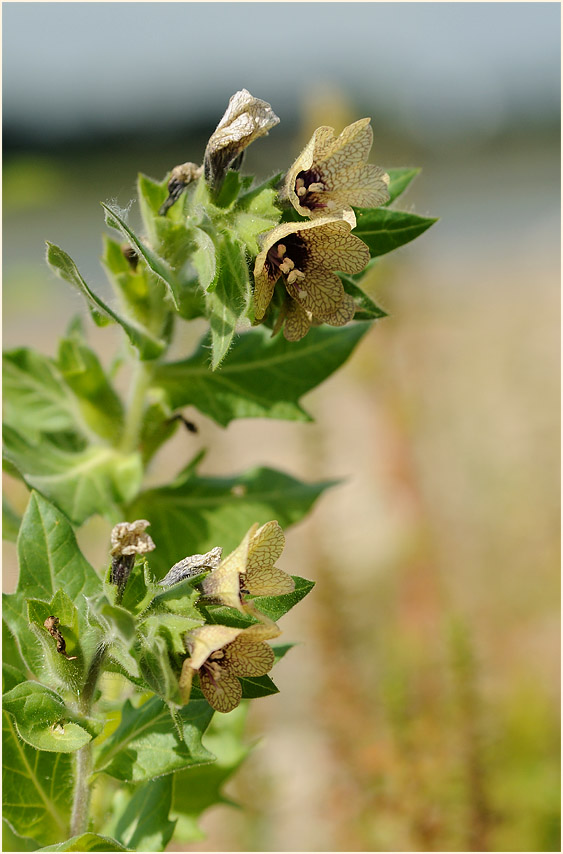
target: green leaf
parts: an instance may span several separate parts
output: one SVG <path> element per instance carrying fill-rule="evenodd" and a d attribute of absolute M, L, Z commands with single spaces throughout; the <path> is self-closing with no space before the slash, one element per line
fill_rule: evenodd
<path fill-rule="evenodd" d="M 217 262 L 217 255 L 215 245 L 211 237 L 203 230 L 194 226 L 191 233 L 196 247 L 191 251 L 190 260 L 193 264 L 197 272 L 199 284 L 202 290 L 206 291 L 214 289 L 216 283 L 218 271 Z"/>
<path fill-rule="evenodd" d="M 71 526 L 67 518 L 43 497 L 34 492 L 30 498 L 18 537 L 18 551 L 20 572 L 17 590 L 14 594 L 3 594 L 3 615 L 10 630 L 16 639 L 20 653 L 28 668 L 36 674 L 41 672 L 43 658 L 40 646 L 29 627 L 26 599 L 38 597 L 50 602 L 57 590 L 62 589 L 76 605 L 80 617 L 86 613 L 86 596 L 91 595 L 99 588 L 100 582 L 94 570 L 80 552 Z"/>
<path fill-rule="evenodd" d="M 116 829 L 116 835 L 120 841 L 138 851 L 163 851 L 172 837 L 176 823 L 175 821 L 169 821 L 168 816 L 172 804 L 173 784 L 173 778 L 171 774 L 151 781 L 137 789 L 119 820 Z"/>
<path fill-rule="evenodd" d="M 101 262 L 127 316 L 131 317 L 140 325 L 158 338 L 166 339 L 166 331 L 167 319 L 172 310 L 167 305 L 165 285 L 148 270 L 144 264 L 131 265 L 123 253 L 122 244 L 103 234 L 104 252 Z"/>
<path fill-rule="evenodd" d="M 76 693 L 77 687 L 83 681 L 86 662 L 92 659 L 101 637 L 100 632 L 84 631 L 85 619 L 81 619 L 76 606 L 63 590 L 59 589 L 49 602 L 33 598 L 27 599 L 27 609 L 29 626 L 41 646 L 43 653 L 43 671 L 41 675 L 42 681 L 52 686 Z M 52 615 L 56 616 L 60 622 L 58 628 L 65 642 L 67 654 L 70 658 L 58 652 L 56 639 L 51 636 L 44 624 L 46 619 Z"/>
<path fill-rule="evenodd" d="M 38 437 L 40 433 L 52 433 L 76 429 L 76 403 L 67 389 L 53 361 L 32 349 L 19 348 L 3 353 L 3 398 L 5 423 L 32 438 Z"/>
<path fill-rule="evenodd" d="M 64 842 L 38 849 L 40 851 L 61 851 L 94 852 L 132 851 L 136 849 L 126 848 L 114 839 L 89 832 L 81 835 L 72 837 Z"/>
<path fill-rule="evenodd" d="M 21 655 L 19 647 L 15 637 L 10 630 L 4 618 L 2 620 L 2 643 L 3 693 L 9 691 L 18 684 L 24 682 L 28 679 L 27 666 Z"/>
<path fill-rule="evenodd" d="M 121 434 L 123 423 L 123 407 L 120 399 L 108 380 L 97 356 L 75 333 L 72 337 L 64 338 L 59 341 L 58 366 L 67 384 L 79 400 L 83 418 L 90 428 L 98 435 L 116 445 Z"/>
<path fill-rule="evenodd" d="M 145 467 L 160 447 L 178 430 L 179 420 L 171 418 L 172 412 L 164 391 L 156 388 L 150 391 L 151 401 L 144 412 L 140 435 L 139 447 Z"/>
<path fill-rule="evenodd" d="M 310 417 L 301 405 L 300 398 L 321 383 L 342 365 L 369 328 L 368 324 L 360 323 L 340 328 L 324 327 L 313 328 L 300 342 L 288 342 L 280 334 L 273 338 L 266 329 L 260 328 L 244 333 L 238 337 L 220 370 L 212 373 L 208 369 L 209 339 L 204 337 L 193 356 L 185 360 L 161 365 L 156 368 L 154 382 L 164 389 L 168 396 L 172 410 L 191 404 L 223 426 L 236 418 L 253 417 L 267 417 L 291 420 L 310 421 Z"/>
<path fill-rule="evenodd" d="M 343 283 L 345 292 L 354 298 L 357 307 L 354 319 L 359 321 L 380 319 L 387 316 L 386 312 L 379 308 L 363 290 L 359 288 L 353 279 L 343 274 L 338 274 Z"/>
<path fill-rule="evenodd" d="M 103 317 L 120 325 L 133 345 L 139 350 L 140 359 L 147 360 L 156 358 L 162 353 L 166 346 L 165 342 L 158 339 L 134 321 L 123 317 L 116 312 L 91 290 L 80 274 L 75 263 L 65 251 L 51 243 L 47 242 L 47 262 L 52 271 L 61 278 L 72 285 L 83 294 L 93 311 L 94 317 Z"/>
<path fill-rule="evenodd" d="M 139 202 L 139 206 L 142 218 L 143 226 L 149 240 L 153 246 L 158 245 L 158 239 L 155 220 L 157 219 L 159 210 L 168 195 L 168 177 L 160 182 L 155 181 L 151 178 L 143 173 L 139 173 L 137 180 L 137 187 Z M 181 204 L 177 203 L 168 211 L 168 215 L 172 218 L 176 212 L 176 208 L 181 208 Z"/>
<path fill-rule="evenodd" d="M 185 768 L 213 761 L 213 755 L 202 746 L 201 738 L 213 714 L 211 707 L 204 701 L 193 700 L 177 712 L 176 718 L 183 728 L 183 741 L 179 736 L 166 705 L 161 699 L 154 697 L 137 709 L 127 700 L 123 707 L 121 724 L 101 746 L 95 762 L 95 772 L 103 771 L 121 781 L 143 782 Z"/>
<path fill-rule="evenodd" d="M 259 610 L 274 621 L 278 620 L 306 596 L 315 586 L 315 582 L 296 576 L 292 576 L 295 583 L 294 592 L 274 597 L 254 597 L 253 601 Z M 204 612 L 208 618 L 208 622 L 225 625 L 231 625 L 235 627 L 244 627 L 257 622 L 252 618 L 242 614 L 234 609 L 223 606 L 217 607 L 207 607 Z"/>
<path fill-rule="evenodd" d="M 56 504 L 78 526 L 92 515 L 98 513 L 114 521 L 121 514 L 120 505 L 131 500 L 139 489 L 144 474 L 140 453 L 124 454 L 115 449 L 100 445 L 91 445 L 81 452 L 65 451 L 44 436 L 38 445 L 33 445 L 11 428 L 5 427 L 4 432 L 4 457 L 17 468 L 29 486 L 36 489 Z"/>
<path fill-rule="evenodd" d="M 57 753 L 37 750 L 20 740 L 12 716 L 3 710 L 3 748 L 2 752 L 4 783 L 2 788 L 4 817 L 18 835 L 30 838 L 42 845 L 67 836 L 72 798 L 73 776 L 71 755 L 64 753 Z"/>
<path fill-rule="evenodd" d="M 3 708 L 15 718 L 15 727 L 21 738 L 28 744 L 38 750 L 66 753 L 74 752 L 89 742 L 92 737 L 77 721 L 77 717 L 66 706 L 62 698 L 48 688 L 36 682 L 23 682 L 3 696 Z"/>
<path fill-rule="evenodd" d="M 240 242 L 233 240 L 226 234 L 221 237 L 217 247 L 218 272 L 215 287 L 206 296 L 207 313 L 211 329 L 211 366 L 214 372 L 224 358 L 230 347 L 237 325 L 246 314 L 250 300 L 250 285 L 248 267 L 243 246 Z"/>
<path fill-rule="evenodd" d="M 21 521 L 21 517 L 16 512 L 5 496 L 3 494 L 2 499 L 2 536 L 4 540 L 16 542 L 17 537 Z"/>
<path fill-rule="evenodd" d="M 278 198 L 277 190 L 272 188 L 272 179 L 260 187 L 241 197 L 235 208 L 232 218 L 232 226 L 236 235 L 244 242 L 251 255 L 256 255 L 260 250 L 258 236 L 266 231 L 272 230 L 280 220 L 281 212 L 275 203 Z"/>
<path fill-rule="evenodd" d="M 253 523 L 261 524 L 276 518 L 284 529 L 302 519 L 322 492 L 336 482 L 305 483 L 276 470 L 258 467 L 237 476 L 221 478 L 201 477 L 190 471 L 170 486 L 158 488 L 141 493 L 128 510 L 128 518 L 151 518 L 151 535 L 158 547 L 151 555 L 151 567 L 160 579 L 173 564 L 188 555 L 206 552 L 220 544 L 226 554 L 233 550 Z"/>
<path fill-rule="evenodd" d="M 102 207 L 105 212 L 107 225 L 121 232 L 125 238 L 134 248 L 157 278 L 165 285 L 167 293 L 175 309 L 178 310 L 179 304 L 176 280 L 173 271 L 167 262 L 151 249 L 145 245 L 121 218 L 115 209 L 102 203 Z"/>
<path fill-rule="evenodd" d="M 2 820 L 2 851 L 17 851 L 21 852 L 28 851 L 36 851 L 39 849 L 39 845 L 33 840 L 29 838 L 20 836 L 16 834 L 5 819 Z"/>
<path fill-rule="evenodd" d="M 405 168 L 387 169 L 390 178 L 389 191 L 390 198 L 386 205 L 390 205 L 396 198 L 404 192 L 412 181 L 422 170 L 416 167 L 409 167 Z"/>
<path fill-rule="evenodd" d="M 227 208 L 231 206 L 238 196 L 242 185 L 241 177 L 239 172 L 234 170 L 228 170 L 218 193 L 215 198 L 215 206 L 222 208 Z"/>
<path fill-rule="evenodd" d="M 383 255 L 413 240 L 429 228 L 438 219 L 424 217 L 401 211 L 390 210 L 385 208 L 376 208 L 372 209 L 355 209 L 357 223 L 354 234 L 367 244 L 372 257 Z"/>
<path fill-rule="evenodd" d="M 222 788 L 226 781 L 239 767 L 250 751 L 243 741 L 248 704 L 242 704 L 229 714 L 215 714 L 204 737 L 205 746 L 216 756 L 216 762 L 179 772 L 175 776 L 173 807 L 174 812 L 191 819 L 190 833 L 181 835 L 182 841 L 194 841 L 202 837 L 202 833 L 198 829 L 195 821 L 205 810 L 214 805 L 221 804 L 234 805 L 232 800 L 223 795 Z M 185 828 L 187 823 L 180 822 Z"/>

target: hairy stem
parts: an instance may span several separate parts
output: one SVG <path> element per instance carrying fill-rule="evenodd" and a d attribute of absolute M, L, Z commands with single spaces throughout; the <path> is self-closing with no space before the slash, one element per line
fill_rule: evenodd
<path fill-rule="evenodd" d="M 86 832 L 88 827 L 89 811 L 91 795 L 90 776 L 92 772 L 92 752 L 91 741 L 76 752 L 75 769 L 75 780 L 71 820 L 70 835 L 75 836 Z M 84 715 L 89 715 L 91 711 L 95 689 L 101 672 L 106 650 L 105 645 L 100 645 L 97 650 L 91 663 L 86 678 L 78 703 L 78 711 Z"/>
<path fill-rule="evenodd" d="M 146 394 L 152 378 L 153 368 L 145 362 L 136 362 L 130 393 L 128 410 L 127 410 L 121 443 L 121 450 L 125 453 L 131 453 L 137 449 L 139 444 L 141 426 L 146 403 Z"/>

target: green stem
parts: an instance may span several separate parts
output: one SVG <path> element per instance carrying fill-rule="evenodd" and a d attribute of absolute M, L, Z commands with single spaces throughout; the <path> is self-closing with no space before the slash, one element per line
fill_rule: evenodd
<path fill-rule="evenodd" d="M 88 826 L 91 791 L 90 778 L 93 766 L 91 741 L 76 752 L 75 769 L 75 781 L 71 819 L 70 836 L 79 835 L 87 831 Z M 91 711 L 93 699 L 106 651 L 106 647 L 102 644 L 97 650 L 89 668 L 87 676 L 78 703 L 78 711 L 87 717 Z"/>
<path fill-rule="evenodd" d="M 136 362 L 132 382 L 128 407 L 120 446 L 123 453 L 131 453 L 138 449 L 141 427 L 146 404 L 146 394 L 153 376 L 153 367 L 145 362 Z"/>

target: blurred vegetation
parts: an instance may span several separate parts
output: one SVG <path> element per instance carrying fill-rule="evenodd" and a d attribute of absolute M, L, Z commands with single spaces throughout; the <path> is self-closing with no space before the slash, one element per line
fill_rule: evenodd
<path fill-rule="evenodd" d="M 287 630 L 307 644 L 307 655 L 280 664 L 280 695 L 251 711 L 250 726 L 267 733 L 226 790 L 245 810 L 219 807 L 204 820 L 209 836 L 193 850 L 560 851 L 559 818 L 558 604 L 559 600 L 558 301 L 556 175 L 559 154 L 556 136 L 498 138 L 457 152 L 431 151 L 379 131 L 377 120 L 374 162 L 387 166 L 420 161 L 425 169 L 406 203 L 444 218 L 422 246 L 393 255 L 374 268 L 371 293 L 392 315 L 375 329 L 341 373 L 307 400 L 318 422 L 307 427 L 248 420 L 222 430 L 198 414 L 199 438 L 180 437 L 156 463 L 161 472 L 173 472 L 190 441 L 210 448 L 203 470 L 212 473 L 268 461 L 304 478 L 341 477 L 343 482 L 291 536 L 286 561 L 317 581 L 316 591 Z M 5 347 L 31 343 L 48 354 L 79 305 L 43 266 L 43 239 L 64 243 L 94 286 L 100 286 L 96 255 L 101 253 L 102 214 L 97 202 L 113 199 L 126 208 L 138 170 L 160 179 L 175 163 L 201 157 L 206 137 L 195 133 L 186 146 L 180 139 L 119 142 L 60 153 L 11 152 L 4 163 Z M 344 125 L 358 113 L 334 95 L 305 105 L 301 142 L 316 124 Z M 278 156 L 283 167 L 300 142 L 281 128 L 252 151 L 255 169 Z M 99 558 L 107 533 L 98 520 L 80 534 L 93 561 Z M 25 491 L 8 477 L 5 492 L 18 511 L 25 506 Z M 14 548 L 6 545 L 6 586 L 13 589 Z M 283 677 L 301 686 L 298 697 L 283 691 Z"/>

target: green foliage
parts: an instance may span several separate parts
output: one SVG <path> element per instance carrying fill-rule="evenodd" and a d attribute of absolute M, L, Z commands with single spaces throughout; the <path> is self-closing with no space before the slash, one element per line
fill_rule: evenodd
<path fill-rule="evenodd" d="M 221 478 L 200 477 L 190 465 L 171 485 L 147 491 L 141 494 L 129 508 L 128 515 L 132 518 L 145 518 L 150 507 L 151 523 L 151 535 L 158 545 L 151 562 L 159 577 L 163 576 L 170 566 L 189 554 L 208 551 L 220 541 L 226 554 L 236 546 L 253 522 L 261 524 L 276 517 L 283 529 L 301 520 L 324 490 L 335 482 L 307 484 L 273 469 L 256 468 L 238 476 Z"/>
<path fill-rule="evenodd" d="M 73 782 L 71 758 L 69 753 L 44 751 L 33 748 L 19 737 L 13 717 L 7 711 L 3 711 L 3 770 L 5 783 L 2 788 L 4 817 L 18 835 L 32 839 L 41 844 L 56 839 L 67 838 Z"/>
<path fill-rule="evenodd" d="M 188 653 L 200 632 L 247 628 L 260 621 L 271 639 L 280 632 L 275 624 L 312 589 L 314 583 L 295 575 L 293 592 L 247 599 L 244 561 L 228 581 L 234 599 L 206 598 L 201 583 L 214 568 L 200 556 L 221 546 L 224 557 L 240 545 L 249 529 L 275 519 L 284 530 L 302 519 L 332 481 L 311 483 L 264 466 L 235 475 L 211 477 L 198 474 L 202 451 L 169 482 L 149 488 L 145 479 L 150 462 L 178 428 L 181 408 L 192 406 L 224 427 L 237 418 L 274 418 L 305 422 L 312 420 L 301 400 L 345 363 L 373 322 L 386 315 L 360 286 L 373 261 L 360 273 L 339 275 L 356 308 L 354 321 L 343 327 L 315 324 L 299 342 L 288 342 L 280 331 L 283 281 L 279 287 L 265 327 L 255 328 L 253 269 L 265 235 L 281 222 L 303 221 L 280 192 L 284 181 L 278 172 L 262 184 L 220 164 L 240 165 L 238 122 L 229 138 L 234 151 L 206 151 L 205 164 L 213 160 L 214 187 L 192 163 L 159 181 L 140 174 L 137 185 L 143 232 L 137 234 L 122 211 L 103 203 L 106 224 L 120 239 L 104 235 L 102 264 L 116 296 L 106 303 L 85 281 L 72 258 L 55 244 L 47 242 L 48 268 L 83 296 L 95 326 L 111 325 L 119 341 L 110 369 L 87 339 L 80 320 L 73 319 L 53 359 L 25 347 L 4 353 L 4 466 L 32 491 L 22 520 L 8 501 L 3 503 L 4 535 L 17 541 L 20 576 L 15 593 L 4 596 L 4 736 L 6 841 L 10 849 L 77 851 L 164 850 L 174 834 L 186 843 L 202 837 L 197 822 L 205 808 L 227 802 L 221 788 L 249 751 L 243 743 L 244 706 L 216 717 L 210 703 L 226 711 L 195 673 L 188 703 L 185 685 Z M 368 247 L 372 259 L 410 242 L 436 220 L 386 208 L 358 210 L 355 233 Z M 97 573 L 80 552 L 74 530 L 95 514 L 112 523 L 147 519 L 154 544 L 136 531 L 114 529 L 105 564 Z M 269 675 L 239 677 L 243 700 L 277 694 L 278 690 Z M 184 322 L 203 317 L 208 326 L 194 352 L 183 359 Z M 409 186 L 418 169 L 390 169 L 390 204 Z M 175 563 L 193 555 L 196 564 L 171 588 L 158 583 Z M 226 644 L 212 651 L 200 666 L 219 680 Z M 92 780 L 108 803 L 103 816 L 88 813 Z M 287 643 L 273 647 L 277 662 L 292 645 Z M 173 343 L 179 356 L 166 356 Z"/>
<path fill-rule="evenodd" d="M 376 257 L 392 251 L 413 240 L 420 235 L 436 222 L 436 218 L 423 217 L 410 213 L 380 208 L 375 209 L 356 209 L 357 225 L 354 232 L 369 248 L 371 257 Z"/>
<path fill-rule="evenodd" d="M 72 837 L 65 842 L 58 844 L 45 847 L 38 849 L 40 851 L 57 851 L 96 852 L 129 851 L 136 849 L 126 848 L 114 839 L 93 833 L 86 833 Z"/>
<path fill-rule="evenodd" d="M 204 338 L 192 356 L 184 361 L 163 364 L 155 370 L 155 381 L 165 390 L 172 410 L 191 404 L 223 426 L 235 418 L 252 417 L 267 417 L 310 422 L 310 417 L 300 404 L 300 398 L 319 384 L 343 364 L 368 329 L 367 325 L 356 324 L 342 329 L 323 327 L 312 329 L 306 337 L 298 342 L 289 342 L 279 335 L 273 338 L 263 329 L 256 329 L 240 335 L 219 372 L 210 373 L 208 369 L 209 340 Z"/>

